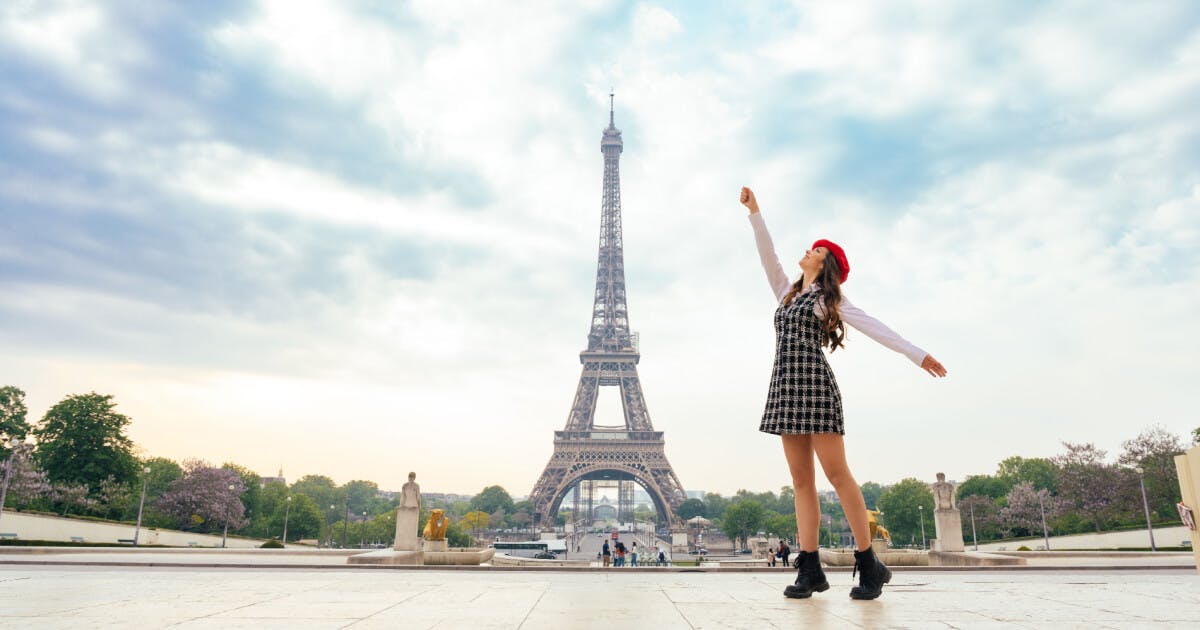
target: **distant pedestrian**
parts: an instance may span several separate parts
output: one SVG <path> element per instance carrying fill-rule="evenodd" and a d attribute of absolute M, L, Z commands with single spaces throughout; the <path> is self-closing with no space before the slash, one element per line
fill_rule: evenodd
<path fill-rule="evenodd" d="M 873 340 L 901 354 L 936 378 L 948 373 L 941 363 L 853 304 L 842 294 L 850 269 L 845 250 L 834 242 L 823 239 L 815 241 L 798 262 L 801 274 L 793 281 L 780 261 L 752 190 L 742 187 L 739 200 L 748 209 L 759 256 L 777 304 L 774 316 L 776 349 L 767 401 L 758 430 L 781 436 L 784 453 L 792 479 L 799 536 L 796 581 L 784 590 L 785 597 L 804 598 L 829 588 L 818 555 L 820 513 L 816 491 L 814 454 L 838 495 L 858 547 L 854 554 L 860 584 L 849 591 L 852 599 L 875 599 L 891 577 L 891 571 L 878 559 L 871 548 L 868 517 L 862 492 L 845 459 L 842 396 L 822 347 L 832 352 L 842 346 L 847 324 Z M 827 223 L 829 216 L 808 216 L 808 223 Z"/>
<path fill-rule="evenodd" d="M 791 551 L 790 547 L 787 545 L 786 541 L 781 541 L 780 548 L 780 552 L 781 556 L 782 564 L 785 569 L 789 566 L 789 559 Z"/>
<path fill-rule="evenodd" d="M 605 540 L 603 544 L 601 553 L 602 555 L 603 566 L 609 568 L 612 556 L 610 548 L 607 540 Z"/>
<path fill-rule="evenodd" d="M 667 562 L 666 560 L 665 553 L 661 548 L 658 553 L 658 561 L 659 565 L 665 566 Z"/>
<path fill-rule="evenodd" d="M 638 566 L 638 544 L 636 540 L 631 543 L 631 566 L 635 567 Z"/>
<path fill-rule="evenodd" d="M 626 552 L 626 548 L 623 543 L 623 542 L 619 541 L 615 544 L 614 555 L 614 567 L 620 567 L 624 566 Z"/>

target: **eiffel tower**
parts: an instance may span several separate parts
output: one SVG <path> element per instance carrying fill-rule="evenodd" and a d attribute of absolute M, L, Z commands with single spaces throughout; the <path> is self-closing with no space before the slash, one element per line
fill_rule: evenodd
<path fill-rule="evenodd" d="M 590 525 L 596 487 L 616 484 L 618 488 L 618 521 L 633 521 L 633 484 L 641 485 L 651 497 L 661 523 L 677 528 L 679 524 L 675 510 L 687 495 L 665 456 L 663 432 L 653 430 L 636 368 L 640 359 L 636 334 L 630 332 L 626 299 L 621 222 L 619 157 L 623 149 L 621 133 L 615 126 L 612 97 L 610 93 L 610 124 L 603 132 L 601 148 L 605 160 L 598 265 L 592 320 L 586 349 L 579 354 L 583 368 L 565 430 L 554 432 L 554 452 L 530 495 L 536 525 L 550 526 L 568 492 L 574 489 L 575 519 Z M 593 422 L 599 387 L 619 387 L 624 415 L 624 425 L 615 427 L 598 426 Z"/>

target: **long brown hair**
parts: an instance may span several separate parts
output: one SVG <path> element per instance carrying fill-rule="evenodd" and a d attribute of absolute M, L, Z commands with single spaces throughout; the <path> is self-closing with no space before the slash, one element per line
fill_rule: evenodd
<path fill-rule="evenodd" d="M 842 273 L 840 266 L 834 256 L 826 254 L 823 265 L 814 282 L 819 286 L 820 298 L 823 302 L 825 314 L 820 323 L 826 334 L 826 343 L 832 352 L 838 348 L 844 346 L 845 332 L 845 327 L 840 315 L 839 307 L 842 300 L 842 296 L 840 288 Z M 803 281 L 802 275 L 792 286 L 782 302 L 787 306 L 801 290 Z"/>

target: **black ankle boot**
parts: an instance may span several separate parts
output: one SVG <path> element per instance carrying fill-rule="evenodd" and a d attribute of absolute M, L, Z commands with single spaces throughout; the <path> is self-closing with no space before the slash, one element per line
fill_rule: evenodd
<path fill-rule="evenodd" d="M 822 592 L 829 589 L 829 584 L 822 569 L 817 551 L 806 552 L 800 550 L 794 563 L 798 570 L 795 583 L 786 587 L 784 593 L 787 598 L 809 598 L 814 592 Z"/>
<path fill-rule="evenodd" d="M 881 595 L 883 585 L 889 582 L 892 576 L 891 571 L 877 557 L 872 549 L 869 548 L 865 551 L 854 551 L 855 563 L 852 579 L 856 571 L 859 576 L 859 585 L 852 588 L 850 592 L 850 598 L 864 600 L 875 599 Z"/>

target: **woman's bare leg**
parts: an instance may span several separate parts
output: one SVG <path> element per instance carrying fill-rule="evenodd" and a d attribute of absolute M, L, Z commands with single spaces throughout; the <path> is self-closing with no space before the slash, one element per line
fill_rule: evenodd
<path fill-rule="evenodd" d="M 796 518 L 798 530 L 798 543 L 801 551 L 817 551 L 819 541 L 820 513 L 815 484 L 815 473 L 812 435 L 782 435 L 782 441 L 794 488 Z"/>
<path fill-rule="evenodd" d="M 838 434 L 816 434 L 811 436 L 812 449 L 815 453 L 827 478 L 837 493 L 847 520 L 853 533 L 858 551 L 864 551 L 870 547 L 870 540 L 868 518 L 864 500 L 859 486 L 850 471 L 845 456 L 843 436 Z"/>

